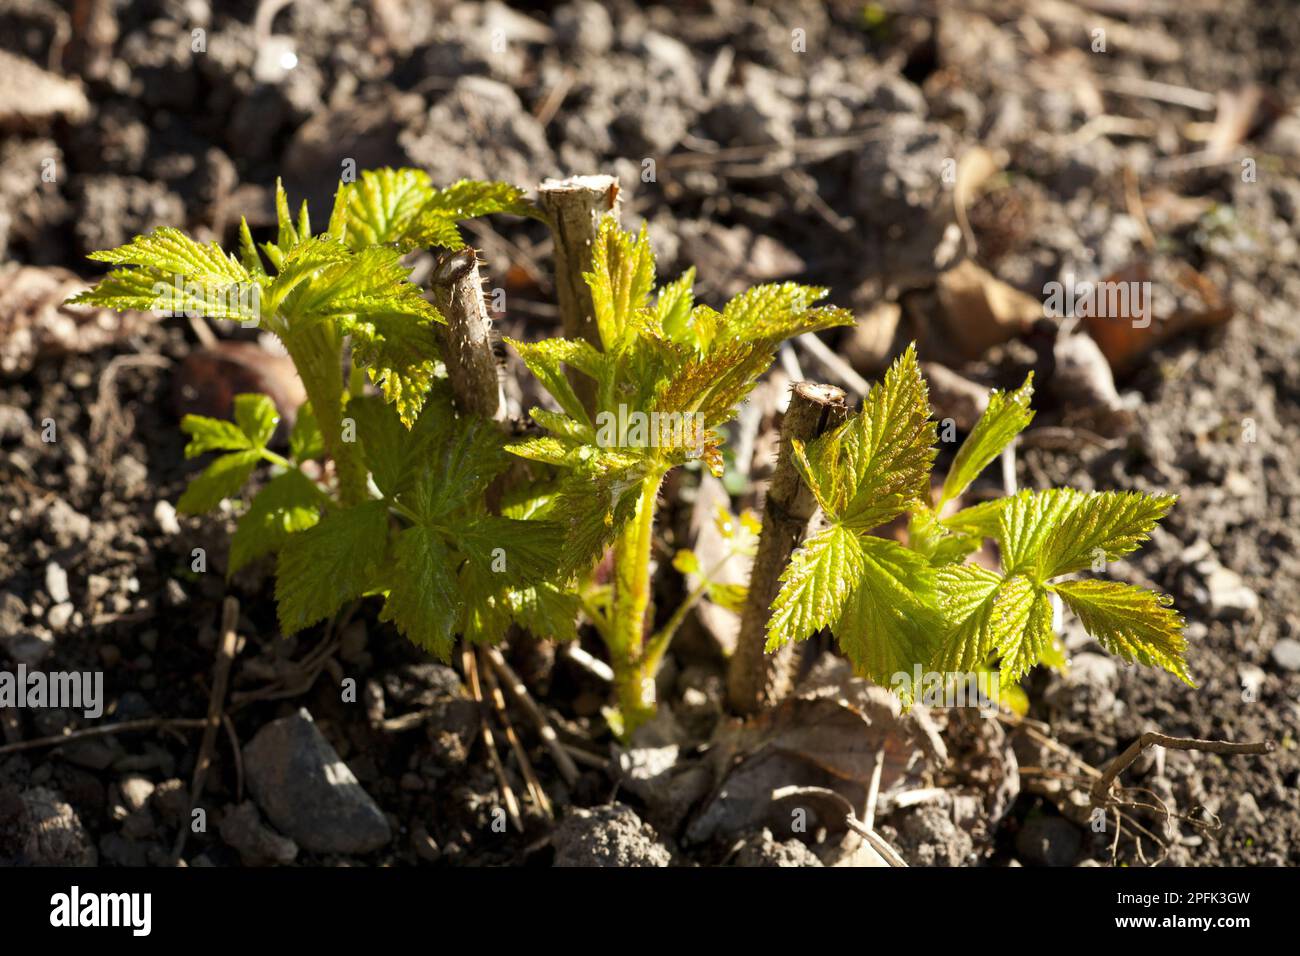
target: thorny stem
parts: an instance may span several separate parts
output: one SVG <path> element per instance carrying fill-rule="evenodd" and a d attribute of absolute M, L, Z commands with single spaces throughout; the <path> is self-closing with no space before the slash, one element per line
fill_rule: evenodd
<path fill-rule="evenodd" d="M 771 605 L 779 591 L 781 575 L 815 511 L 816 502 L 798 474 L 794 461 L 792 441 L 808 442 L 843 422 L 848 415 L 845 393 L 837 387 L 798 382 L 792 392 L 790 405 L 782 424 L 778 462 L 766 495 L 762 526 L 741 623 L 738 643 L 728 669 L 728 697 L 733 710 L 748 716 L 782 699 L 792 681 L 793 651 L 789 645 L 772 655 L 765 654 L 765 640 Z"/>

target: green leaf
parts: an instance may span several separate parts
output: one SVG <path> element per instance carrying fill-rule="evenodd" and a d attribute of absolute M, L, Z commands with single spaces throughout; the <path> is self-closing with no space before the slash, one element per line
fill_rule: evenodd
<path fill-rule="evenodd" d="M 927 500 L 930 469 L 934 458 L 935 424 L 931 422 L 927 388 L 917 364 L 914 347 L 910 346 L 888 371 L 883 382 L 872 387 L 861 410 L 838 428 L 808 445 L 799 467 L 828 516 L 855 529 L 870 530 L 900 515 L 912 502 Z"/>
<path fill-rule="evenodd" d="M 1052 586 L 1079 619 L 1087 632 L 1093 636 L 1110 652 L 1127 661 L 1160 667 L 1174 674 L 1191 686 L 1196 686 L 1188 673 L 1184 656 L 1186 644 L 1182 631 L 1185 623 L 1180 615 L 1169 606 L 1170 600 L 1145 589 L 1116 582 L 1096 580 L 1060 582 Z"/>
<path fill-rule="evenodd" d="M 813 308 L 813 303 L 825 297 L 828 289 L 788 282 L 756 286 L 742 292 L 727 303 L 719 319 L 717 335 L 722 341 L 762 344 L 770 348 L 782 341 L 802 334 L 855 323 L 851 313 L 835 307 Z"/>
<path fill-rule="evenodd" d="M 1002 657 L 1001 674 L 1006 681 L 1015 682 L 1035 664 L 1051 640 L 1051 605 L 1047 594 L 1026 577 L 1019 575 L 1003 578 L 993 572 L 971 565 L 955 565 L 938 569 L 937 575 L 946 632 L 937 653 L 935 668 L 948 673 L 973 673 L 986 666 L 992 653 Z"/>
<path fill-rule="evenodd" d="M 262 457 L 259 449 L 234 452 L 220 456 L 201 473 L 190 481 L 185 491 L 177 503 L 177 510 L 184 514 L 197 515 L 213 510 L 223 499 L 237 495 Z"/>
<path fill-rule="evenodd" d="M 410 168 L 382 168 L 362 172 L 358 180 L 352 183 L 341 183 L 337 191 L 328 231 L 356 251 L 377 244 L 396 243 L 406 251 L 414 247 L 407 233 L 434 194 L 428 174 L 422 170 Z"/>
<path fill-rule="evenodd" d="M 413 477 L 411 489 L 401 496 L 402 503 L 408 507 L 423 521 L 437 524 L 452 512 L 479 502 L 490 482 L 507 467 L 499 432 L 492 422 L 477 418 L 459 417 L 450 422 L 440 421 L 435 424 L 421 450 L 420 466 Z"/>
<path fill-rule="evenodd" d="M 372 585 L 385 553 L 388 537 L 387 504 L 382 501 L 369 501 L 353 507 L 328 513 L 311 529 L 289 536 L 279 554 L 276 588 L 279 622 L 284 633 L 291 634 L 330 616 L 347 602 L 364 594 Z"/>
<path fill-rule="evenodd" d="M 694 293 L 695 269 L 691 268 L 675 281 L 661 288 L 655 306 L 657 322 L 667 338 L 675 342 L 693 342 L 707 348 L 708 342 L 701 341 L 698 327 L 691 321 L 694 307 Z"/>
<path fill-rule="evenodd" d="M 535 215 L 535 210 L 525 199 L 522 190 L 504 183 L 462 180 L 443 190 L 434 189 L 427 174 L 422 170 L 409 168 L 364 171 L 355 183 L 341 184 L 337 192 L 328 232 L 357 250 L 376 244 L 393 244 L 402 252 L 435 246 L 457 250 L 465 245 L 455 222 L 495 213 L 512 213 L 518 215 Z"/>
<path fill-rule="evenodd" d="M 1160 519 L 1164 517 L 1177 499 L 1175 495 L 1152 495 L 1136 492 L 1100 492 L 1077 496 L 1073 507 L 1051 530 L 1044 542 L 1038 561 L 1039 574 L 1045 579 L 1088 568 L 1102 555 L 1108 560 L 1117 560 L 1137 549 Z"/>
<path fill-rule="evenodd" d="M 998 541 L 1002 554 L 1001 559 L 1004 572 L 1009 575 L 1037 570 L 1044 545 L 1054 529 L 1077 505 L 1082 493 L 1068 488 L 1039 492 L 1023 491 L 1005 501 L 999 517 Z"/>
<path fill-rule="evenodd" d="M 887 685 L 895 673 L 910 672 L 915 663 L 929 658 L 934 633 L 941 621 L 935 607 L 935 571 L 923 557 L 892 541 L 870 536 L 857 538 L 861 556 L 860 572 L 833 630 L 840 647 L 859 672 L 876 682 Z"/>
<path fill-rule="evenodd" d="M 945 479 L 941 495 L 940 505 L 954 499 L 964 492 L 974 480 L 1032 420 L 1034 416 L 1029 404 L 1033 394 L 1032 371 L 1018 390 L 1010 393 L 994 390 L 990 394 L 988 406 L 960 448 Z"/>
<path fill-rule="evenodd" d="M 1031 585 L 1026 593 L 1018 583 L 1014 598 L 1010 600 L 1005 618 L 997 622 L 1000 632 L 995 631 L 997 638 L 996 647 L 1000 660 L 1000 674 L 1003 680 L 1014 683 L 1018 681 L 1034 667 L 1050 649 L 1053 639 L 1052 620 L 1053 616 L 1050 595 L 1043 589 Z M 1022 620 L 1019 613 L 1027 601 L 1029 607 Z M 1022 578 L 1012 578 L 1016 582 L 1026 581 Z"/>
<path fill-rule="evenodd" d="M 791 641 L 799 641 L 839 620 L 852 590 L 862 576 L 865 560 L 859 538 L 846 528 L 836 525 L 818 533 L 795 552 L 780 578 L 781 588 L 772 604 L 767 629 L 766 650 L 772 651 Z"/>
<path fill-rule="evenodd" d="M 356 422 L 362 460 L 382 494 L 393 499 L 407 487 L 418 450 L 417 443 L 400 419 L 394 407 L 381 400 L 378 395 L 351 399 L 346 406 L 346 414 Z M 435 414 L 432 408 L 428 414 Z"/>
<path fill-rule="evenodd" d="M 655 277 L 655 263 L 645 226 L 635 235 L 621 229 L 612 216 L 602 219 L 597 239 L 593 247 L 592 270 L 583 276 L 591 292 L 594 310 L 594 317 L 605 353 L 621 353 L 628 342 L 634 313 L 646 307 Z"/>
<path fill-rule="evenodd" d="M 231 541 L 228 573 L 233 574 L 261 556 L 279 550 L 291 534 L 304 531 L 316 524 L 321 514 L 329 505 L 329 498 L 298 469 L 292 469 L 272 479 L 254 498 L 248 510 L 240 520 Z"/>
<path fill-rule="evenodd" d="M 492 515 L 482 515 L 460 525 L 457 536 L 460 549 L 488 573 L 497 575 L 503 586 L 516 587 L 535 583 L 554 574 L 562 559 L 563 534 L 559 523 L 540 520 L 520 520 Z"/>
<path fill-rule="evenodd" d="M 259 393 L 244 393 L 235 396 L 233 404 L 236 423 L 248 440 L 250 447 L 257 448 L 265 448 L 272 436 L 279 421 L 279 416 L 274 402 L 266 395 Z"/>
<path fill-rule="evenodd" d="M 945 619 L 944 638 L 937 650 L 935 665 L 937 670 L 954 673 L 969 673 L 985 666 L 992 652 L 994 639 L 990 625 L 993 603 L 1004 580 L 997 573 L 975 565 L 951 565 L 937 569 L 936 580 L 940 598 L 939 605 Z"/>
<path fill-rule="evenodd" d="M 941 566 L 960 562 L 980 548 L 981 535 L 949 529 L 938 517 L 935 511 L 922 504 L 915 506 L 909 518 L 908 543 L 911 548 L 927 557 L 933 566 Z"/>
<path fill-rule="evenodd" d="M 941 526 L 954 534 L 970 536 L 978 539 L 998 537 L 1001 525 L 1001 515 L 1009 499 L 1002 498 L 989 501 L 963 509 L 940 519 Z"/>
<path fill-rule="evenodd" d="M 458 589 L 452 554 L 438 533 L 422 525 L 416 525 L 401 532 L 397 539 L 391 585 L 380 619 L 391 621 L 403 635 L 444 661 L 448 660 L 454 645 L 456 624 L 462 599 Z"/>
<path fill-rule="evenodd" d="M 577 640 L 577 620 L 580 604 L 577 594 L 571 590 L 561 588 L 549 583 L 543 583 L 531 588 L 508 592 L 507 599 L 512 617 L 519 626 L 527 630 L 539 639 L 564 642 Z"/>
<path fill-rule="evenodd" d="M 324 453 L 323 440 L 318 421 L 308 402 L 297 410 L 294 426 L 290 433 L 289 439 L 291 458 L 298 463 L 323 457 Z"/>
<path fill-rule="evenodd" d="M 190 459 L 211 451 L 230 451 L 247 450 L 251 448 L 250 438 L 234 422 L 191 414 L 183 417 L 181 424 L 182 431 L 191 436 L 184 450 L 185 458 Z"/>
<path fill-rule="evenodd" d="M 181 276 L 216 287 L 251 281 L 251 275 L 238 261 L 224 253 L 216 242 L 199 243 L 177 228 L 163 227 L 148 235 L 138 236 L 126 245 L 113 249 L 94 252 L 89 255 L 89 259 L 110 264 L 146 267 L 158 270 L 170 277 Z"/>
<path fill-rule="evenodd" d="M 589 343 L 563 339 L 550 339 L 535 343 L 525 343 L 507 338 L 508 343 L 515 349 L 528 368 L 569 416 L 582 425 L 591 428 L 592 422 L 565 373 L 564 366 L 568 364 L 585 372 L 589 369 L 598 369 L 604 360 Z"/>

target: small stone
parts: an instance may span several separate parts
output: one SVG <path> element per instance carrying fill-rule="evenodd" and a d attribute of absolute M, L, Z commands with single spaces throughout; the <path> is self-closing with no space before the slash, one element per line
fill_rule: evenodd
<path fill-rule="evenodd" d="M 46 565 L 45 578 L 46 591 L 52 601 L 56 604 L 67 602 L 70 598 L 67 573 L 57 562 L 51 562 Z"/>
<path fill-rule="evenodd" d="M 1258 610 L 1259 600 L 1255 592 L 1249 588 L 1237 573 L 1214 562 L 1207 562 L 1210 568 L 1201 567 L 1204 574 L 1204 584 L 1208 594 L 1208 603 L 1212 614 L 1218 618 L 1243 618 L 1252 616 Z"/>
<path fill-rule="evenodd" d="M 552 17 L 552 24 L 557 39 L 562 45 L 592 54 L 606 53 L 614 44 L 615 34 L 611 18 L 603 5 L 593 0 L 579 0 L 579 2 L 564 4 L 556 9 Z"/>
<path fill-rule="evenodd" d="M 21 631 L 9 637 L 0 637 L 0 645 L 14 662 L 34 666 L 39 664 L 54 650 L 54 637 L 46 628 L 34 628 L 29 630 Z"/>
<path fill-rule="evenodd" d="M 18 631 L 27 612 L 27 606 L 20 597 L 12 592 L 6 591 L 0 593 L 0 634 L 13 634 Z"/>
<path fill-rule="evenodd" d="M 1062 817 L 1045 814 L 1038 814 L 1026 820 L 1016 839 L 1017 853 L 1024 863 L 1042 866 L 1072 866 L 1076 860 L 1082 845 L 1082 836 L 1078 828 Z"/>
<path fill-rule="evenodd" d="M 256 805 L 251 800 L 227 810 L 220 823 L 219 830 L 223 841 L 239 853 L 241 861 L 247 866 L 261 866 L 270 864 L 287 865 L 296 859 L 299 849 L 294 841 L 275 832 L 263 823 Z"/>
<path fill-rule="evenodd" d="M 393 834 L 383 813 L 322 734 L 306 709 L 263 726 L 243 751 L 250 791 L 272 824 L 306 850 L 323 853 L 366 853 L 388 844 Z"/>
<path fill-rule="evenodd" d="M 70 602 L 64 602 L 55 605 L 48 610 L 46 620 L 50 628 L 57 633 L 63 630 L 71 620 L 76 609 Z"/>
<path fill-rule="evenodd" d="M 97 861 L 96 851 L 75 810 L 55 791 L 39 786 L 18 793 L 0 791 L 0 857 L 16 857 L 19 864 L 35 866 L 93 866 Z"/>
<path fill-rule="evenodd" d="M 614 866 L 663 867 L 670 865 L 671 855 L 652 828 L 642 822 L 632 808 L 624 804 L 611 804 L 591 809 L 574 808 L 554 831 L 555 866 L 596 867 Z"/>
<path fill-rule="evenodd" d="M 412 845 L 417 855 L 423 860 L 430 863 L 438 861 L 442 855 L 440 848 L 421 822 L 413 828 L 411 837 Z"/>
<path fill-rule="evenodd" d="M 92 604 L 100 600 L 110 592 L 112 588 L 112 581 L 108 578 L 102 575 L 96 574 L 90 574 L 86 580 L 86 586 L 89 599 Z"/>
<path fill-rule="evenodd" d="M 1282 638 L 1277 641 L 1271 651 L 1271 657 L 1277 666 L 1288 671 L 1300 671 L 1300 641 L 1290 638 Z"/>
<path fill-rule="evenodd" d="M 47 507 L 42 516 L 44 534 L 56 548 L 67 548 L 87 540 L 91 532 L 92 524 L 88 517 L 78 512 L 61 499 L 54 499 Z"/>
<path fill-rule="evenodd" d="M 1244 827 L 1257 827 L 1264 825 L 1265 819 L 1259 808 L 1254 796 L 1248 791 L 1242 791 L 1230 798 L 1222 813 L 1225 822 Z"/>
<path fill-rule="evenodd" d="M 161 532 L 166 535 L 173 536 L 180 534 L 181 529 L 174 506 L 166 500 L 159 500 L 154 507 L 153 516 Z"/>
<path fill-rule="evenodd" d="M 138 774 L 130 774 L 121 779 L 119 786 L 122 796 L 123 805 L 129 810 L 133 812 L 141 810 L 145 807 L 156 788 L 153 782 Z"/>
<path fill-rule="evenodd" d="M 185 821 L 190 811 L 188 787 L 180 779 L 170 778 L 157 785 L 151 797 L 153 807 L 157 810 L 165 823 L 170 826 L 176 826 Z"/>
<path fill-rule="evenodd" d="M 824 866 L 820 858 L 802 842 L 793 838 L 784 842 L 776 841 L 771 831 L 765 828 L 747 839 L 735 857 L 735 865 L 741 867 L 820 867 Z"/>

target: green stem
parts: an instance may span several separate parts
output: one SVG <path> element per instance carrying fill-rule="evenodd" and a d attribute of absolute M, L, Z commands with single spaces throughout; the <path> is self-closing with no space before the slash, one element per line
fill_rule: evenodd
<path fill-rule="evenodd" d="M 357 443 L 344 440 L 342 417 L 344 392 L 342 370 L 342 340 L 328 324 L 321 322 L 286 336 L 284 341 L 298 371 L 319 426 L 326 455 L 334 461 L 339 487 L 340 498 L 344 506 L 358 504 L 366 499 L 366 471 L 361 463 Z"/>
<path fill-rule="evenodd" d="M 656 674 L 663 657 L 674 636 L 690 612 L 708 591 L 708 585 L 733 557 L 735 553 L 729 553 L 701 575 L 701 583 L 686 596 L 663 627 L 650 638 L 645 647 L 644 657 L 646 669 L 652 677 Z"/>
<path fill-rule="evenodd" d="M 644 478 L 634 516 L 617 538 L 614 548 L 614 585 L 610 615 L 609 649 L 623 734 L 629 733 L 652 716 L 654 711 L 654 674 L 647 671 L 643 649 L 646 625 L 651 605 L 650 564 L 657 497 L 663 472 L 656 472 Z"/>

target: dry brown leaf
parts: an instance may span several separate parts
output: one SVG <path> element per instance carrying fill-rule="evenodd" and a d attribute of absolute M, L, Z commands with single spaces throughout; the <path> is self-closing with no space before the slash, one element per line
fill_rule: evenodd
<path fill-rule="evenodd" d="M 977 245 L 968 217 L 968 209 L 985 183 L 1003 169 L 1009 158 L 1003 149 L 996 152 L 977 146 L 968 150 L 959 160 L 953 193 L 954 213 L 964 239 L 969 257 L 977 253 Z"/>
<path fill-rule="evenodd" d="M 964 361 L 977 359 L 989 348 L 1015 338 L 1045 314 L 1043 304 L 1037 299 L 1001 281 L 969 259 L 965 260 L 938 276 L 936 291 L 946 343 Z"/>
<path fill-rule="evenodd" d="M 1131 294 L 1119 299 L 1122 307 L 1113 315 L 1083 317 L 1082 325 L 1097 343 L 1116 374 L 1122 374 L 1137 366 L 1151 350 L 1179 335 L 1223 324 L 1233 315 L 1233 309 L 1226 297 L 1211 281 L 1184 262 L 1164 257 L 1154 257 L 1135 262 L 1102 280 L 1107 284 L 1134 283 Z"/>
<path fill-rule="evenodd" d="M 86 289 L 89 285 L 70 271 L 55 267 L 11 265 L 0 269 L 0 375 L 16 377 L 27 373 L 39 359 L 71 353 L 87 353 L 138 333 L 157 320 L 152 314 L 141 312 L 116 313 L 110 309 L 64 304 L 66 299 Z"/>

